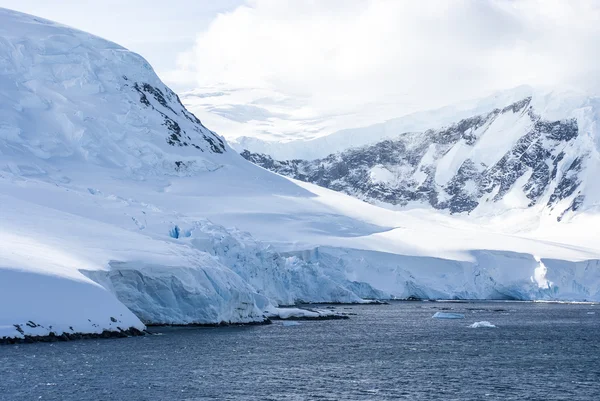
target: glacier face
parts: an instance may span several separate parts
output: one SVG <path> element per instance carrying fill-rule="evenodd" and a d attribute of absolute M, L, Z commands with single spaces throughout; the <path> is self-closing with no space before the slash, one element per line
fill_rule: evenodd
<path fill-rule="evenodd" d="M 308 312 L 278 308 L 300 302 L 361 302 L 365 298 L 415 297 L 430 298 L 482 298 L 599 300 L 597 222 L 591 214 L 580 220 L 542 227 L 551 237 L 529 232 L 516 235 L 502 233 L 430 210 L 392 211 L 324 188 L 282 177 L 246 161 L 183 107 L 177 96 L 163 84 L 143 58 L 105 40 L 35 17 L 0 9 L 0 266 L 0 338 L 67 332 L 95 333 L 131 328 L 143 329 L 145 323 L 204 324 L 260 322 L 268 316 L 312 315 Z M 512 110 L 490 118 L 489 125 L 504 117 L 535 125 L 530 114 Z M 368 176 L 383 184 L 395 176 L 380 164 Z M 586 136 L 579 121 L 576 139 L 550 140 L 568 146 Z M 572 154 L 564 154 L 556 175 L 563 177 Z M 591 174 L 590 161 L 582 161 L 580 174 Z M 455 140 L 466 141 L 461 134 L 449 133 L 449 148 Z M 435 160 L 442 156 L 432 153 L 421 158 Z M 558 158 L 559 146 L 549 152 Z"/>
<path fill-rule="evenodd" d="M 585 186 L 593 186 L 592 175 L 599 167 L 598 149 L 591 142 L 593 133 L 581 131 L 577 119 L 547 120 L 537 113 L 532 104 L 532 97 L 527 97 L 505 107 L 465 119 L 441 129 L 401 133 L 392 139 L 357 148 L 353 148 L 315 160 L 275 160 L 269 155 L 253 153 L 247 150 L 241 153 L 246 159 L 275 172 L 352 195 L 369 202 L 403 206 L 410 204 L 424 204 L 453 213 L 470 213 L 489 202 L 496 203 L 494 210 L 540 206 L 560 220 L 569 212 L 574 212 L 586 205 L 597 205 L 599 200 L 594 193 L 588 194 Z"/>
<path fill-rule="evenodd" d="M 439 258 L 393 254 L 361 250 L 324 247 L 312 253 L 311 259 L 318 262 L 321 268 L 329 274 L 339 274 L 345 277 L 352 277 L 397 298 L 446 299 L 491 299 L 514 300 L 600 300 L 600 280 L 598 274 L 600 267 L 600 261 L 596 260 L 576 262 L 552 259 L 541 259 L 531 255 L 513 252 L 497 251 L 470 251 L 470 260 L 452 260 Z"/>

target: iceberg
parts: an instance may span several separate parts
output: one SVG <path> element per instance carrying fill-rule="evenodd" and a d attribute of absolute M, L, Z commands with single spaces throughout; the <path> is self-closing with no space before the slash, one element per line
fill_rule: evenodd
<path fill-rule="evenodd" d="M 274 308 L 267 312 L 267 316 L 272 319 L 281 320 L 319 320 L 342 319 L 347 319 L 348 317 L 346 314 L 340 313 L 333 310 L 315 309 L 289 308 Z"/>
<path fill-rule="evenodd" d="M 496 326 L 492 324 L 488 321 L 479 321 L 481 322 L 476 322 L 469 326 L 471 328 L 496 328 Z"/>
<path fill-rule="evenodd" d="M 433 316 L 432 318 L 441 319 L 464 319 L 465 315 L 464 314 L 447 312 L 436 312 Z"/>

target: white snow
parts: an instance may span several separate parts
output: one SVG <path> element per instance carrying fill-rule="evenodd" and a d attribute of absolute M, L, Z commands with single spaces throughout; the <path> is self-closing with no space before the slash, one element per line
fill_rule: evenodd
<path fill-rule="evenodd" d="M 533 125 L 527 114 L 527 108 L 524 109 L 516 113 L 512 112 L 502 113 L 497 117 L 487 126 L 481 127 L 475 134 L 479 139 L 473 147 L 468 156 L 475 164 L 482 164 L 488 166 L 492 166 L 496 164 L 502 156 L 508 152 L 520 138 Z"/>
<path fill-rule="evenodd" d="M 464 160 L 468 158 L 471 149 L 462 139 L 446 153 L 438 162 L 438 167 L 435 176 L 435 182 L 439 185 L 446 185 L 456 174 L 461 165 L 463 164 Z"/>
<path fill-rule="evenodd" d="M 474 323 L 469 326 L 471 328 L 496 328 L 496 326 L 492 324 L 488 321 L 480 321 Z"/>
<path fill-rule="evenodd" d="M 474 145 L 469 145 L 462 139 L 448 151 L 438 162 L 438 167 L 436 171 L 435 180 L 438 185 L 446 185 L 454 177 L 465 160 L 469 159 L 477 166 L 493 166 L 502 158 L 529 129 L 533 124 L 527 114 L 527 108 L 516 113 L 512 112 L 501 113 L 486 124 L 480 127 L 472 133 L 477 139 Z M 514 185 L 519 188 L 522 186 Z"/>
<path fill-rule="evenodd" d="M 393 173 L 389 170 L 383 166 L 376 166 L 370 169 L 369 174 L 371 181 L 375 183 L 393 183 L 395 177 Z"/>
<path fill-rule="evenodd" d="M 142 331 L 145 327 L 136 316 L 104 288 L 78 272 L 76 267 L 85 267 L 86 261 L 69 254 L 59 248 L 28 236 L 23 236 L 0 229 L 0 318 L 0 337 L 12 337 L 17 329 L 26 334 L 44 336 L 52 332 L 59 335 L 63 333 L 95 333 L 124 330 L 134 327 Z"/>
<path fill-rule="evenodd" d="M 599 220 L 593 215 L 576 216 L 564 226 L 546 220 L 533 230 L 519 231 L 523 221 L 504 216 L 502 222 L 479 223 L 420 209 L 394 211 L 370 205 L 345 195 L 305 183 L 287 179 L 248 163 L 225 144 L 223 153 L 214 152 L 202 136 L 217 137 L 188 118 L 173 94 L 163 104 L 146 92 L 150 106 L 142 104 L 133 82 L 147 83 L 167 96 L 170 92 L 141 57 L 107 41 L 41 19 L 0 9 L 0 88 L 0 154 L 0 337 L 22 337 L 15 324 L 30 336 L 73 331 L 91 333 L 129 327 L 143 328 L 143 323 L 257 323 L 270 316 L 289 318 L 333 313 L 327 310 L 310 311 L 278 307 L 303 302 L 360 302 L 365 298 L 417 297 L 428 298 L 492 298 L 600 301 L 600 273 Z M 177 123 L 200 147 L 168 145 L 169 132 L 164 115 Z M 543 262 L 543 275 L 536 273 Z"/>

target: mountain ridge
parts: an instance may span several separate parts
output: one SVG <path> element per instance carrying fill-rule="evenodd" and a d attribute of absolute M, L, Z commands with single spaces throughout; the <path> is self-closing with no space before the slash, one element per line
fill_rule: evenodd
<path fill-rule="evenodd" d="M 372 203 L 380 202 L 396 206 L 405 206 L 412 202 L 455 213 L 472 213 L 486 202 L 499 203 L 512 191 L 519 189 L 528 202 L 521 198 L 519 208 L 540 205 L 560 221 L 569 212 L 574 212 L 586 204 L 585 181 L 581 173 L 588 169 L 593 171 L 597 169 L 598 151 L 593 147 L 587 146 L 576 119 L 546 120 L 533 108 L 532 97 L 528 96 L 512 104 L 464 119 L 440 129 L 431 129 L 421 132 L 398 133 L 394 139 L 387 139 L 378 143 L 350 149 L 315 160 L 276 160 L 269 156 L 244 150 L 241 154 L 250 161 L 278 173 L 352 195 Z M 597 206 L 598 200 L 593 192 L 589 197 L 587 204 Z"/>
<path fill-rule="evenodd" d="M 528 97 L 532 97 L 532 106 L 545 120 L 561 120 L 570 118 L 585 119 L 592 121 L 597 120 L 599 96 L 595 93 L 558 85 L 550 87 L 535 87 L 527 85 L 522 85 L 514 88 L 495 92 L 486 97 L 467 100 L 434 109 L 425 109 L 407 114 L 402 114 L 402 108 L 397 112 L 400 116 L 369 125 L 357 125 L 353 128 L 342 129 L 316 138 L 303 140 L 297 139 L 288 141 L 278 140 L 265 140 L 246 136 L 230 140 L 231 146 L 239 152 L 246 149 L 252 152 L 267 154 L 278 160 L 304 159 L 312 161 L 349 148 L 373 144 L 386 139 L 393 139 L 402 132 L 423 132 L 429 129 L 441 129 L 459 121 L 477 115 L 489 113 L 492 109 L 500 109 Z M 595 117 L 585 115 L 591 107 Z M 596 147 L 600 150 L 600 142 L 596 141 Z"/>

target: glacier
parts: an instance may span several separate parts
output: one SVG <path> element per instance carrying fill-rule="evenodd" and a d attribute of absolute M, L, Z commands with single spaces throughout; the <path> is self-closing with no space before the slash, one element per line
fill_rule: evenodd
<path fill-rule="evenodd" d="M 306 303 L 361 303 L 368 299 L 415 298 L 453 298 L 600 301 L 600 249 L 597 243 L 597 219 L 583 214 L 566 222 L 549 221 L 518 233 L 426 209 L 389 210 L 315 185 L 280 176 L 244 160 L 229 144 L 190 113 L 141 56 L 95 36 L 36 17 L 0 8 L 0 339 L 54 334 L 118 332 L 133 328 L 142 331 L 147 324 L 205 324 L 260 323 L 269 318 L 326 317 L 331 311 L 283 307 Z"/>

